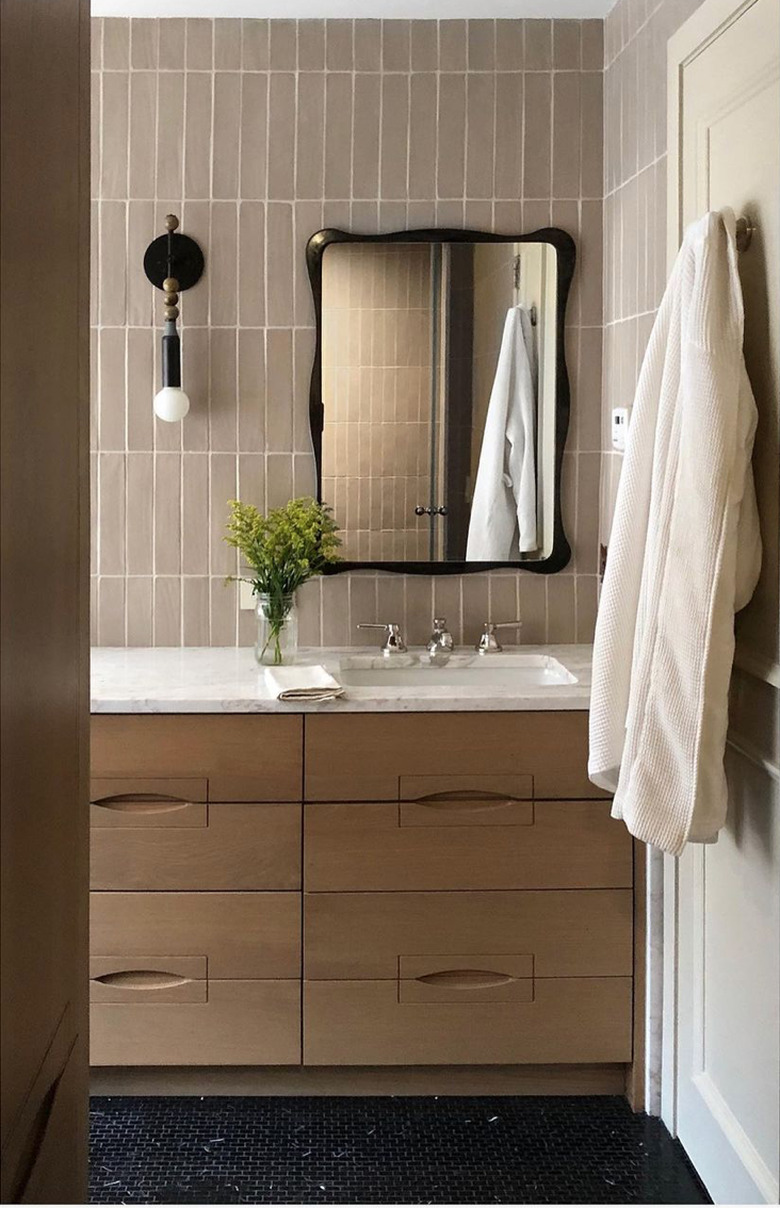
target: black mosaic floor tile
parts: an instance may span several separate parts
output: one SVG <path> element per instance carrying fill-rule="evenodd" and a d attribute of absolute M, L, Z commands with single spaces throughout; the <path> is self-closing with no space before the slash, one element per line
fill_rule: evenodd
<path fill-rule="evenodd" d="M 530 1098 L 526 1097 L 210 1098 L 101 1097 L 91 1100 L 91 1204 L 507 1204 L 512 1203 L 693 1204 L 710 1202 L 683 1151 L 659 1120 L 633 1114 L 624 1100 L 610 1097 Z"/>

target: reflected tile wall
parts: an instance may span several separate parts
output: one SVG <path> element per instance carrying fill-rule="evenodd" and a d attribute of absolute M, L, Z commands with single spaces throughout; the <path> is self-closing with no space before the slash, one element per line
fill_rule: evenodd
<path fill-rule="evenodd" d="M 623 455 L 611 451 L 610 418 L 613 407 L 632 405 L 638 374 L 667 277 L 666 266 L 666 101 L 667 79 L 666 52 L 668 39 L 699 6 L 701 0 L 619 0 L 605 21 L 604 123 L 604 315 L 601 514 L 600 521 L 601 541 L 608 542 Z"/>
<path fill-rule="evenodd" d="M 564 573 L 550 578 L 515 572 L 436 578 L 357 573 L 307 585 L 302 598 L 301 640 L 310 644 L 359 641 L 355 621 L 392 618 L 404 624 L 413 642 L 426 639 L 434 609 L 447 615 L 457 640 L 474 641 L 484 619 L 522 615 L 524 642 L 589 640 L 595 615 L 599 497 L 602 305 L 602 21 L 295 21 L 103 18 L 93 20 L 93 433 L 94 467 L 93 640 L 102 645 L 249 643 L 253 614 L 239 612 L 236 588 L 223 586 L 237 562 L 222 540 L 227 500 L 237 494 L 266 508 L 313 489 L 308 425 L 308 386 L 315 331 L 302 249 L 309 234 L 326 224 L 371 232 L 417 226 L 463 226 L 512 232 L 552 223 L 567 227 L 578 241 L 579 267 L 568 316 L 567 348 L 573 388 L 573 413 L 565 463 L 564 506 L 576 557 Z M 142 253 L 171 208 L 204 247 L 208 269 L 201 283 L 182 297 L 184 375 L 193 410 L 181 426 L 154 420 L 150 403 L 159 375 L 160 298 L 142 276 Z"/>

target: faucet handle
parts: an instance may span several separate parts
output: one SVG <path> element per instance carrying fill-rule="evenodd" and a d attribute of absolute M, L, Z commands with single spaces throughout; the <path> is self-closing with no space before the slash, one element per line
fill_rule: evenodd
<path fill-rule="evenodd" d="M 522 625 L 522 620 L 517 620 L 497 623 L 489 622 L 484 623 L 483 631 L 475 647 L 476 651 L 480 654 L 499 653 L 503 649 L 496 635 L 496 630 L 502 628 L 512 628 L 519 629 Z"/>
<path fill-rule="evenodd" d="M 431 657 L 440 661 L 446 661 L 455 649 L 453 636 L 448 629 L 446 618 L 437 616 L 433 621 L 433 631 L 426 648 Z"/>
<path fill-rule="evenodd" d="M 385 638 L 380 647 L 381 652 L 385 655 L 400 654 L 406 653 L 407 647 L 403 638 L 400 626 L 395 623 L 359 623 L 356 628 L 367 630 L 381 630 L 385 632 Z"/>

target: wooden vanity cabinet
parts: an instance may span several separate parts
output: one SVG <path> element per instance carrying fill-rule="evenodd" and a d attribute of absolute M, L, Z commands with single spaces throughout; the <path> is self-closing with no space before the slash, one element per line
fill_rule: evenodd
<path fill-rule="evenodd" d="M 587 715 L 583 713 L 349 714 L 324 711 L 305 715 L 95 717 L 93 733 L 92 852 L 92 962 L 93 1063 L 111 1065 L 611 1065 L 631 1060 L 633 936 L 633 852 L 628 833 L 610 817 L 610 803 L 587 779 Z"/>

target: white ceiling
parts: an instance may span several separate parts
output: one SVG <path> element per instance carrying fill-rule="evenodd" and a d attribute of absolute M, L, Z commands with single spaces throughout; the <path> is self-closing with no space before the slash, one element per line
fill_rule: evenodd
<path fill-rule="evenodd" d="M 91 11 L 96 16 L 179 17 L 232 17 L 359 18 L 409 19 L 515 18 L 522 17 L 551 18 L 604 17 L 615 0 L 92 0 Z"/>

